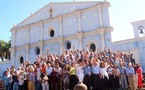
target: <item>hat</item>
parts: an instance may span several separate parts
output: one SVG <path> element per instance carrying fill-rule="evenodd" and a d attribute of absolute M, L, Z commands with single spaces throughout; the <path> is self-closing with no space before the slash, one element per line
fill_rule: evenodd
<path fill-rule="evenodd" d="M 79 83 L 75 85 L 74 90 L 87 90 L 87 86 L 86 85 L 82 83 Z"/>

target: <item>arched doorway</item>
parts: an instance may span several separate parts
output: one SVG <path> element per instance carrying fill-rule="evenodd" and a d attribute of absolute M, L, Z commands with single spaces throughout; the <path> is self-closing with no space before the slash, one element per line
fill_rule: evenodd
<path fill-rule="evenodd" d="M 91 43 L 90 46 L 90 51 L 95 52 L 96 50 L 96 45 L 93 43 Z"/>

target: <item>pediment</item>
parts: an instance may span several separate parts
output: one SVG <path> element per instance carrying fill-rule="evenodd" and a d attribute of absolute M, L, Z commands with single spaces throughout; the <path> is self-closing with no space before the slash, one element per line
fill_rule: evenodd
<path fill-rule="evenodd" d="M 50 10 L 53 18 L 54 17 L 64 14 L 65 14 L 78 10 L 88 8 L 95 5 L 99 3 L 102 3 L 102 1 L 94 1 L 92 2 L 58 2 L 50 3 L 33 14 L 18 24 L 13 28 L 16 28 L 21 27 L 25 25 L 37 22 L 41 20 L 49 19 L 50 17 Z"/>

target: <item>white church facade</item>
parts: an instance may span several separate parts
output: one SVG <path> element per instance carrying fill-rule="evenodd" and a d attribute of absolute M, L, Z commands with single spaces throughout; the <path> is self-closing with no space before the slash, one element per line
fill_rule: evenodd
<path fill-rule="evenodd" d="M 18 65 L 20 62 L 20 58 L 23 57 L 25 61 L 27 59 L 32 62 L 35 60 L 36 56 L 43 53 L 46 54 L 47 50 L 51 51 L 50 52 L 50 53 L 61 54 L 64 48 L 65 50 L 70 49 L 74 44 L 77 49 L 82 49 L 86 48 L 86 45 L 90 45 L 89 46 L 93 45 L 97 48 L 104 48 L 108 44 L 107 48 L 111 46 L 111 32 L 113 28 L 110 25 L 109 14 L 108 7 L 111 5 L 107 2 L 101 2 L 103 1 L 99 2 L 66 2 L 62 3 L 62 2 L 55 3 L 51 3 L 46 6 L 14 27 L 11 31 L 12 33 L 12 38 L 11 51 L 12 55 L 11 60 L 14 65 Z"/>
<path fill-rule="evenodd" d="M 110 20 L 109 11 L 110 3 L 106 1 L 96 1 L 90 2 L 58 2 L 50 3 L 17 25 L 12 28 L 11 31 L 12 35 L 11 42 L 11 49 L 10 47 L 11 55 L 11 59 L 10 61 L 2 62 L 0 64 L 0 72 L 4 71 L 6 68 L 12 66 L 10 65 L 15 65 L 16 67 L 21 64 L 21 60 L 29 60 L 34 63 L 35 58 L 40 54 L 44 53 L 46 55 L 48 49 L 50 53 L 58 54 L 62 54 L 62 53 L 64 49 L 66 50 L 71 48 L 74 46 L 78 49 L 85 49 L 87 45 L 92 49 L 95 50 L 104 50 L 105 47 L 114 50 L 122 51 L 128 53 L 133 53 L 135 58 L 137 62 L 141 63 L 143 67 L 143 71 L 145 72 L 145 56 L 144 58 L 145 52 L 145 37 L 140 37 L 138 31 L 140 30 L 139 27 L 144 27 L 145 25 L 145 21 L 141 21 L 133 22 L 132 24 L 134 28 L 134 30 L 135 38 L 112 43 L 111 31 L 112 32 L 114 27 L 110 26 Z"/>

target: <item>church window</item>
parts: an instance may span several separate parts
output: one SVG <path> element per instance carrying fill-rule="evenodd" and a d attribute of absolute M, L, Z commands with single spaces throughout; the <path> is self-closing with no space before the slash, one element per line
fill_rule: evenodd
<path fill-rule="evenodd" d="M 94 51 L 92 52 L 96 51 L 96 46 L 93 42 L 90 46 L 90 50 Z"/>
<path fill-rule="evenodd" d="M 55 32 L 54 32 L 53 28 L 51 31 L 50 29 L 50 37 L 54 37 Z"/>
<path fill-rule="evenodd" d="M 23 56 L 20 56 L 20 62 L 21 64 L 25 61 L 24 60 Z"/>
<path fill-rule="evenodd" d="M 67 50 L 69 50 L 71 47 L 71 42 L 70 41 L 66 41 L 65 44 Z"/>
<path fill-rule="evenodd" d="M 37 47 L 35 49 L 35 54 L 38 55 L 40 54 L 40 49 L 41 48 Z"/>

